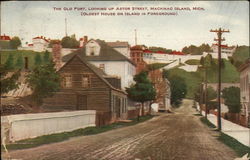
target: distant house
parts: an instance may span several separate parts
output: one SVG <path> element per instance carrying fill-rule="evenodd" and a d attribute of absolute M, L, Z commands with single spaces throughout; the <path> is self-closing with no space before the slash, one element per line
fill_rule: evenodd
<path fill-rule="evenodd" d="M 115 42 L 108 42 L 106 43 L 117 51 L 121 53 L 128 58 L 130 58 L 130 46 L 128 42 L 117 41 Z"/>
<path fill-rule="evenodd" d="M 48 50 L 49 43 L 50 39 L 45 38 L 47 37 L 41 36 L 36 36 L 38 37 L 34 37 L 32 40 L 32 43 L 31 44 L 27 44 L 27 47 L 18 47 L 18 50 L 31 50 L 37 52 L 43 52 L 47 50 Z"/>
<path fill-rule="evenodd" d="M 245 117 L 246 122 L 244 123 L 249 125 L 246 126 L 250 127 L 250 59 L 248 59 L 244 64 L 240 66 L 238 70 L 239 70 L 240 74 L 240 94 L 242 107 L 241 112 L 241 116 Z"/>
<path fill-rule="evenodd" d="M 223 54 L 224 53 L 228 55 L 228 56 L 232 56 L 236 49 L 236 47 L 235 46 L 221 45 L 221 53 Z M 218 53 L 218 44 L 212 44 L 212 46 L 211 47 L 214 53 Z"/>
<path fill-rule="evenodd" d="M 87 42 L 88 43 L 82 47 L 84 48 L 80 48 L 76 51 L 63 57 L 61 61 L 66 62 L 75 54 L 79 55 L 82 59 L 84 59 L 90 63 L 101 69 L 106 73 L 109 75 L 114 76 L 121 79 L 121 88 L 125 90 L 125 87 L 129 87 L 133 82 L 133 77 L 135 73 L 135 67 L 136 67 L 135 63 L 119 52 L 114 49 L 110 46 L 104 41 L 100 40 L 94 40 L 92 39 Z"/>
<path fill-rule="evenodd" d="M 10 37 L 4 34 L 5 35 L 0 35 L 0 40 L 3 41 L 10 41 L 12 39 Z"/>
<path fill-rule="evenodd" d="M 10 43 L 9 43 L 11 39 L 10 37 L 4 34 L 5 35 L 0 35 L 0 49 L 10 49 L 11 47 L 10 48 Z"/>
<path fill-rule="evenodd" d="M 109 76 L 102 70 L 89 63 L 77 54 L 74 54 L 59 70 L 58 72 L 62 78 L 61 88 L 60 91 L 56 92 L 54 96 L 49 98 L 44 99 L 43 109 L 48 110 L 95 110 L 99 113 L 105 114 L 109 121 L 113 121 L 117 119 L 127 119 L 127 96 L 125 92 L 121 90 L 120 79 L 115 77 Z"/>

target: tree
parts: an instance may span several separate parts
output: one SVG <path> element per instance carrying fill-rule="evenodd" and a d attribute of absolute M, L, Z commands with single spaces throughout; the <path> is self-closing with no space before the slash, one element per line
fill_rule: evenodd
<path fill-rule="evenodd" d="M 168 77 L 169 81 L 170 81 L 171 97 L 171 105 L 175 106 L 173 107 L 178 107 L 181 103 L 182 100 L 185 96 L 187 92 L 187 87 L 184 79 L 176 75 L 175 75 L 171 77 Z"/>
<path fill-rule="evenodd" d="M 32 89 L 33 93 L 32 95 L 37 103 L 40 104 L 42 103 L 43 98 L 45 98 L 54 94 L 54 92 L 58 91 L 60 87 L 60 77 L 58 73 L 56 71 L 54 67 L 54 63 L 47 63 L 49 64 L 42 65 L 35 67 L 33 71 L 27 76 L 26 82 L 31 89 Z"/>
<path fill-rule="evenodd" d="M 215 101 L 211 101 L 217 98 L 217 93 L 212 87 L 208 87 L 207 90 L 207 101 L 208 109 L 207 107 L 208 111 L 210 109 L 215 109 L 217 106 L 217 102 Z"/>
<path fill-rule="evenodd" d="M 19 37 L 16 36 L 14 37 L 10 40 L 10 45 L 11 49 L 17 49 L 17 47 L 21 45 L 21 39 L 20 41 Z"/>
<path fill-rule="evenodd" d="M 166 53 L 170 53 L 173 51 L 171 49 L 167 49 L 162 47 L 158 47 L 153 46 L 149 47 L 149 50 L 153 52 L 161 51 Z"/>
<path fill-rule="evenodd" d="M 46 50 L 43 57 L 43 61 L 45 64 L 49 63 L 50 59 L 50 53 Z"/>
<path fill-rule="evenodd" d="M 239 113 L 241 109 L 240 98 L 240 88 L 236 87 L 232 87 L 234 86 L 227 88 L 226 88 L 222 90 L 222 98 L 224 98 L 225 104 L 226 105 L 228 106 L 229 112 L 230 113 Z"/>
<path fill-rule="evenodd" d="M 13 54 L 10 54 L 7 59 L 4 65 L 4 67 L 6 70 L 10 70 L 14 69 L 14 59 Z"/>
<path fill-rule="evenodd" d="M 18 84 L 19 85 L 17 81 L 20 75 L 20 70 L 15 72 L 11 72 L 11 75 L 9 76 L 7 76 L 7 73 L 10 73 L 8 67 L 7 69 L 5 65 L 0 65 L 0 76 L 1 74 L 0 83 L 1 88 L 0 92 L 1 90 L 1 95 L 9 92 L 10 91 L 15 89 L 18 88 Z"/>
<path fill-rule="evenodd" d="M 79 41 L 76 40 L 75 35 L 71 35 L 70 37 L 68 36 L 63 37 L 61 41 L 61 44 L 63 48 L 77 48 L 79 45 Z"/>
<path fill-rule="evenodd" d="M 37 53 L 35 56 L 35 65 L 41 65 L 42 64 L 42 60 L 40 54 Z"/>
<path fill-rule="evenodd" d="M 142 115 L 144 115 L 144 102 L 154 100 L 156 96 L 156 91 L 151 82 L 148 78 L 147 73 L 148 72 L 140 72 L 140 73 L 134 76 L 134 80 L 136 83 L 129 88 L 126 88 L 127 94 L 128 92 L 128 97 L 133 100 L 141 103 L 142 105 Z"/>
<path fill-rule="evenodd" d="M 22 68 L 24 64 L 23 58 L 20 54 L 17 59 L 16 64 L 15 66 L 20 69 Z"/>

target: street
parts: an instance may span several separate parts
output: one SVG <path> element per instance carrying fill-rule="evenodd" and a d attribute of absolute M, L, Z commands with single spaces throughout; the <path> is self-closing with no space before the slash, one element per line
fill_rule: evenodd
<path fill-rule="evenodd" d="M 15 151 L 10 151 L 11 158 L 33 160 L 111 160 L 133 160 L 137 159 L 144 160 L 233 160 L 236 156 L 233 150 L 232 150 L 217 140 L 216 137 L 219 133 L 212 130 L 200 122 L 199 117 L 194 115 L 197 112 L 192 107 L 192 100 L 184 100 L 183 105 L 172 113 L 163 113 L 159 116 L 145 122 L 132 126 L 116 129 L 103 133 L 97 135 L 77 137 L 63 142 L 46 145 L 34 148 Z"/>

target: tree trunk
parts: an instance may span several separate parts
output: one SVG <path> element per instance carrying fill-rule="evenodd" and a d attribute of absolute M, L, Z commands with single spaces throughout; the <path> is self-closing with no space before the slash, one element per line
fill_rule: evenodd
<path fill-rule="evenodd" d="M 153 103 L 154 102 L 150 102 L 149 107 L 149 115 L 151 115 L 151 106 Z"/>
<path fill-rule="evenodd" d="M 142 102 L 142 116 L 144 116 L 144 102 Z"/>

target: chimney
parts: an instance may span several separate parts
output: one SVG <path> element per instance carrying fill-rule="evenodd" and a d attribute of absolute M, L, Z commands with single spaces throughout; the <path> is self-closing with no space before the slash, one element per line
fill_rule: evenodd
<path fill-rule="evenodd" d="M 53 62 L 55 63 L 55 67 L 57 71 L 61 66 L 62 65 L 61 60 L 61 52 L 62 46 L 60 42 L 61 41 L 57 41 L 57 42 L 53 44 L 52 49 L 52 54 Z"/>
<path fill-rule="evenodd" d="M 84 43 L 85 45 L 88 41 L 88 36 L 84 36 Z"/>

